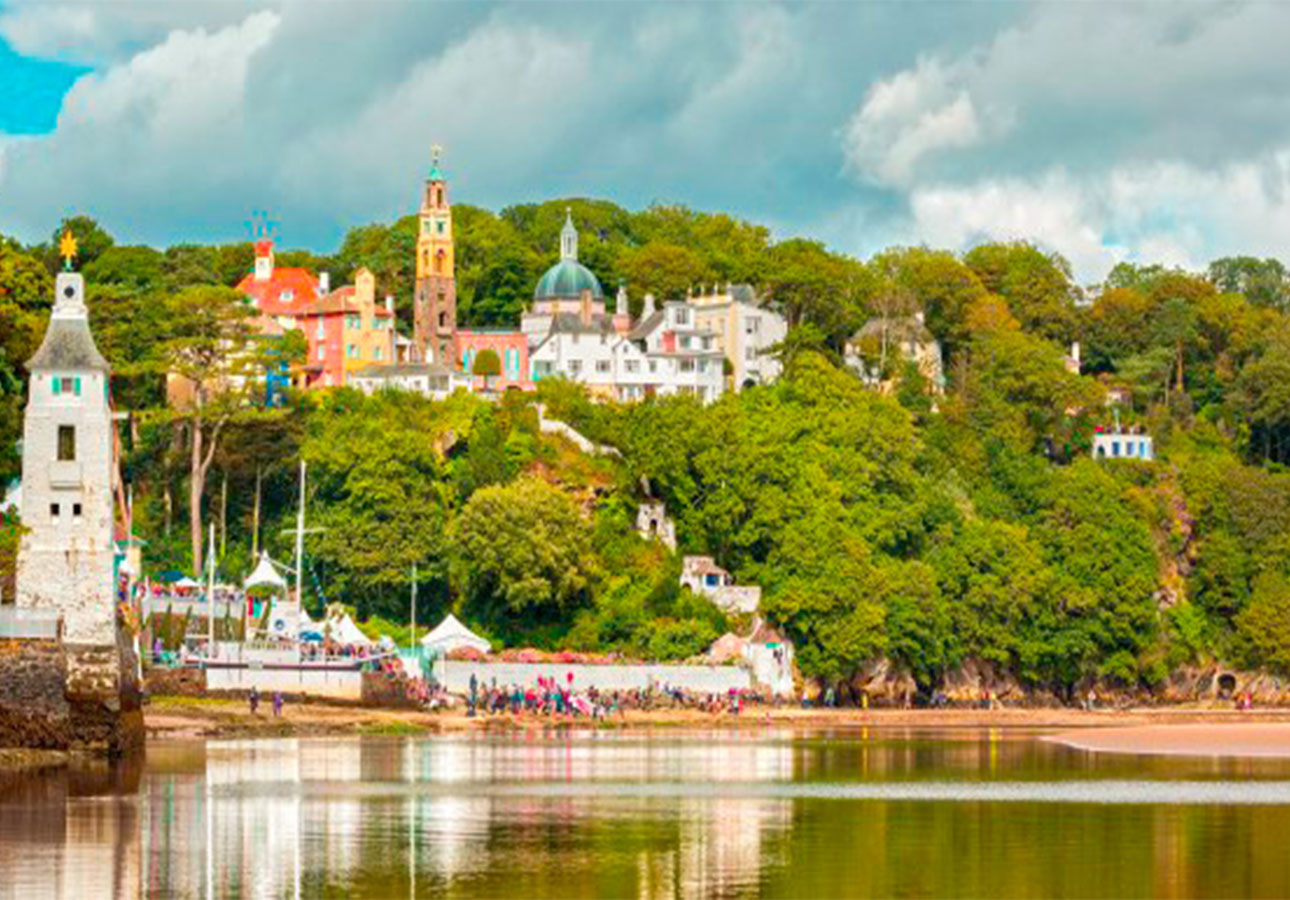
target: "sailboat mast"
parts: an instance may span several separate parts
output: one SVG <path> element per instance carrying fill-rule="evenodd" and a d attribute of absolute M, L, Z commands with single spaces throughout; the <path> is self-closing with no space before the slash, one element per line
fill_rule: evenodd
<path fill-rule="evenodd" d="M 302 577 L 303 571 L 303 541 L 305 530 L 306 463 L 303 458 L 300 463 L 300 492 L 295 539 L 296 602 L 303 609 Z"/>

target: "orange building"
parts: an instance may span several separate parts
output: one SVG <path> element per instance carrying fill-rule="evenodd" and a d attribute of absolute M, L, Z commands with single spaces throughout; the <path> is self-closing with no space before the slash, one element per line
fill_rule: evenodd
<path fill-rule="evenodd" d="M 531 377 L 528 340 L 524 333 L 511 330 L 464 329 L 458 331 L 456 337 L 457 356 L 456 360 L 465 374 L 471 375 L 475 391 L 491 390 L 502 391 L 513 389 L 529 391 L 536 389 Z M 489 378 L 486 386 L 484 377 L 472 375 L 474 364 L 480 352 L 487 349 L 495 351 L 500 364 L 500 375 Z"/>
<path fill-rule="evenodd" d="M 426 178 L 419 215 L 413 319 L 416 350 L 424 361 L 452 366 L 455 349 L 456 321 L 455 265 L 451 205 L 448 198 L 446 180 L 439 166 L 439 150 L 436 146 L 432 166 Z"/>
<path fill-rule="evenodd" d="M 374 365 L 390 365 L 395 359 L 395 317 L 392 297 L 378 304 L 375 294 L 375 278 L 367 268 L 361 268 L 355 275 L 355 284 L 335 289 L 296 317 L 309 346 L 305 370 L 307 387 L 343 387 L 353 373 Z"/>
<path fill-rule="evenodd" d="M 246 275 L 237 286 L 237 290 L 251 298 L 259 312 L 272 318 L 285 328 L 295 327 L 297 316 L 317 302 L 327 292 L 326 275 L 320 279 L 307 269 L 296 267 L 276 267 L 274 261 L 274 241 L 263 237 L 255 242 L 255 268 L 253 273 Z"/>

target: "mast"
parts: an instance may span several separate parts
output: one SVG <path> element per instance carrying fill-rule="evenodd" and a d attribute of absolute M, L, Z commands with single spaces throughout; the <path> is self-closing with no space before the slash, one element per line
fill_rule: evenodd
<path fill-rule="evenodd" d="M 215 646 L 215 629 L 214 625 L 215 615 L 214 583 L 215 567 L 215 525 L 213 520 L 209 525 L 208 576 L 207 592 L 208 606 L 208 646 L 207 651 L 208 657 L 213 657 Z"/>
<path fill-rule="evenodd" d="M 417 568 L 414 562 L 412 568 L 411 595 L 411 616 L 410 645 L 409 649 L 414 651 L 416 647 L 415 629 L 416 625 L 417 578 Z"/>
<path fill-rule="evenodd" d="M 300 464 L 300 491 L 295 538 L 296 602 L 303 609 L 302 579 L 303 567 L 303 542 L 305 530 L 306 467 L 306 461 L 302 458 Z"/>

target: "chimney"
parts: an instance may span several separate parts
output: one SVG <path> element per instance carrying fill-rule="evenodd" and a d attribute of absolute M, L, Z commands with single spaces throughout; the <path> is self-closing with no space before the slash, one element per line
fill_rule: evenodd
<path fill-rule="evenodd" d="M 1081 362 L 1081 349 L 1079 341 L 1076 341 L 1071 343 L 1070 356 L 1075 363 L 1077 368 L 1078 368 Z"/>
<path fill-rule="evenodd" d="M 655 299 L 653 293 L 646 293 L 644 296 L 642 312 L 642 320 L 655 312 Z"/>
<path fill-rule="evenodd" d="M 273 240 L 265 238 L 256 241 L 254 245 L 255 258 L 254 265 L 254 280 L 258 282 L 271 280 L 274 266 Z"/>
<path fill-rule="evenodd" d="M 625 316 L 629 314 L 628 299 L 625 285 L 620 282 L 617 293 L 616 302 L 616 315 Z"/>
<path fill-rule="evenodd" d="M 580 318 L 583 325 L 588 327 L 591 323 L 592 313 L 592 295 L 590 289 L 583 289 L 580 294 Z"/>
<path fill-rule="evenodd" d="M 319 296 L 326 296 L 330 291 L 330 277 L 329 273 L 324 271 L 319 274 L 318 287 Z"/>

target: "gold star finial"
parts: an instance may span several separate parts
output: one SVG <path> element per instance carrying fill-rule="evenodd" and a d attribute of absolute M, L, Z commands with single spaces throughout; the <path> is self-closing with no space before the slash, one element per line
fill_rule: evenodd
<path fill-rule="evenodd" d="M 76 257 L 78 250 L 78 246 L 76 238 L 70 229 L 66 229 L 62 235 L 59 244 L 59 254 L 64 260 L 64 271 L 72 271 L 72 260 Z"/>

